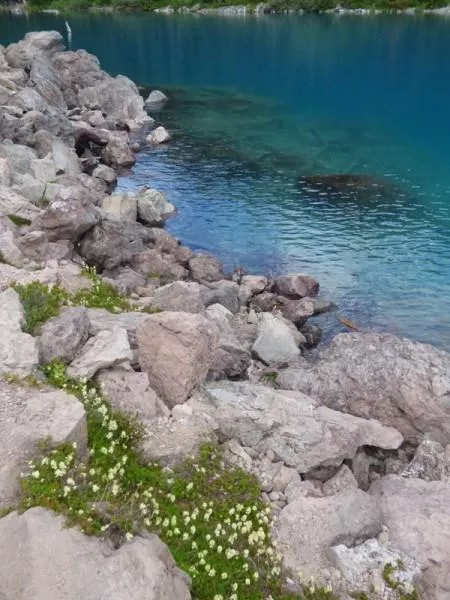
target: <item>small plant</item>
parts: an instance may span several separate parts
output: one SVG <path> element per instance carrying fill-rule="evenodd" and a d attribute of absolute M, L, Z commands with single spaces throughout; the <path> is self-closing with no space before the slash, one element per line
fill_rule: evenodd
<path fill-rule="evenodd" d="M 27 226 L 31 224 L 31 222 L 29 219 L 23 218 L 17 215 L 12 214 L 8 214 L 7 216 L 10 220 L 12 222 L 16 225 L 19 226 Z"/>
<path fill-rule="evenodd" d="M 4 381 L 11 385 L 25 385 L 29 387 L 34 387 L 38 388 L 42 386 L 42 382 L 38 380 L 34 375 L 28 375 L 24 377 L 21 377 L 15 373 L 9 372 L 4 373 L 2 377 Z"/>
<path fill-rule="evenodd" d="M 396 578 L 396 573 L 405 569 L 404 564 L 399 558 L 395 565 L 391 563 L 387 563 L 384 567 L 382 575 L 387 587 L 397 592 L 399 600 L 419 600 L 417 591 L 407 592 L 403 583 Z"/>
<path fill-rule="evenodd" d="M 278 372 L 274 371 L 269 371 L 271 372 L 266 372 L 262 374 L 261 379 L 262 379 L 273 384 L 275 384 L 277 381 L 279 374 Z"/>
<path fill-rule="evenodd" d="M 32 334 L 36 332 L 37 328 L 49 319 L 58 315 L 61 307 L 68 299 L 68 294 L 61 288 L 57 284 L 51 287 L 36 281 L 26 284 L 15 284 L 13 287 L 19 295 L 24 310 L 25 324 L 22 329 L 28 333 Z"/>

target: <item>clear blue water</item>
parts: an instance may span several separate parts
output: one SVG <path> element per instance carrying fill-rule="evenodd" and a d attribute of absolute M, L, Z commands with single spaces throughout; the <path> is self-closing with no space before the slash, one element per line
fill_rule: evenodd
<path fill-rule="evenodd" d="M 242 264 L 252 272 L 307 271 L 319 279 L 324 294 L 339 303 L 339 313 L 366 328 L 387 330 L 450 349 L 450 21 L 436 17 L 340 17 L 331 16 L 240 18 L 138 15 L 87 15 L 70 17 L 74 48 L 83 47 L 99 56 L 105 70 L 130 75 L 137 83 L 166 89 L 172 100 L 157 118 L 170 127 L 175 141 L 166 147 L 142 152 L 131 175 L 119 183 L 128 190 L 144 183 L 164 190 L 180 211 L 167 227 L 192 247 L 217 253 L 230 268 Z M 391 186 L 382 194 L 363 199 L 341 194 L 328 194 L 322 189 L 298 181 L 303 176 L 345 173 L 380 177 Z M 65 33 L 64 18 L 44 15 L 23 18 L 0 15 L 0 42 L 4 44 L 20 38 L 27 30 L 53 28 Z M 324 318 L 329 333 L 341 328 L 334 315 Z"/>

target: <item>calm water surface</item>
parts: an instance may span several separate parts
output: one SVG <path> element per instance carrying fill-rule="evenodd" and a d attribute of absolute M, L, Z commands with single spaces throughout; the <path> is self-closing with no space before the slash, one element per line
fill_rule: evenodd
<path fill-rule="evenodd" d="M 190 246 L 219 254 L 229 268 L 243 264 L 252 272 L 308 271 L 319 279 L 324 294 L 339 303 L 339 313 L 367 328 L 384 329 L 450 349 L 450 20 L 437 18 L 389 17 L 366 18 L 325 16 L 248 18 L 170 17 L 150 15 L 71 16 L 74 48 L 85 48 L 98 55 L 104 68 L 113 73 L 124 73 L 140 84 L 166 89 L 172 99 L 163 112 L 154 116 L 173 130 L 175 140 L 167 147 L 141 153 L 133 173 L 120 181 L 121 188 L 132 189 L 144 183 L 164 190 L 179 209 L 179 215 L 169 223 L 169 229 Z M 381 178 L 387 184 L 360 197 L 341 189 L 332 193 L 304 177 L 336 174 L 355 174 Z M 65 33 L 64 18 L 52 16 L 15 17 L 0 15 L 0 44 L 16 41 L 28 30 L 51 28 Z M 327 316 L 324 323 L 330 333 L 340 329 L 335 316 Z"/>

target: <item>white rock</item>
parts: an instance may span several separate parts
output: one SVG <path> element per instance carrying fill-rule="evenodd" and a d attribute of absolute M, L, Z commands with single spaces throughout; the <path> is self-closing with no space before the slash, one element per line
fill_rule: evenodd
<path fill-rule="evenodd" d="M 258 336 L 253 346 L 252 350 L 256 356 L 266 364 L 272 366 L 281 365 L 287 363 L 300 355 L 300 351 L 296 342 L 293 334 L 289 326 L 280 319 L 269 313 L 263 313 L 260 319 L 258 329 Z"/>
<path fill-rule="evenodd" d="M 131 350 L 126 329 L 116 327 L 109 331 L 102 331 L 88 341 L 81 350 L 79 355 L 69 366 L 67 371 L 70 376 L 76 378 L 87 377 L 88 379 L 94 376 L 97 371 L 110 367 L 121 366 L 128 366 L 130 361 L 134 358 Z"/>
<path fill-rule="evenodd" d="M 150 110 L 156 108 L 160 108 L 166 101 L 167 103 L 168 97 L 164 93 L 159 90 L 153 90 L 146 99 L 144 104 L 145 108 Z"/>
<path fill-rule="evenodd" d="M 118 193 L 105 197 L 102 203 L 102 209 L 107 213 L 109 218 L 120 221 L 124 220 L 131 221 L 136 221 L 137 215 L 137 201 L 135 195 L 124 192 L 122 193 Z"/>
<path fill-rule="evenodd" d="M 165 143 L 171 140 L 171 135 L 163 126 L 159 126 L 148 135 L 146 139 L 148 144 L 155 145 Z"/>

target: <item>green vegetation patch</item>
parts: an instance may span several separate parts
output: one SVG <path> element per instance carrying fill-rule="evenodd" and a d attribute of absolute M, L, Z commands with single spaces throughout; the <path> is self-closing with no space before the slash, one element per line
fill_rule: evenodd
<path fill-rule="evenodd" d="M 83 460 L 78 460 L 74 444 L 63 444 L 53 448 L 48 442 L 42 446 L 40 456 L 29 464 L 29 473 L 22 478 L 21 510 L 34 506 L 43 506 L 65 515 L 70 525 L 78 525 L 85 533 L 110 538 L 116 546 L 145 530 L 157 533 L 169 547 L 178 565 L 191 576 L 193 597 L 199 600 L 260 600 L 267 599 L 286 600 L 297 597 L 284 592 L 281 585 L 281 559 L 270 539 L 271 511 L 260 499 L 260 487 L 255 477 L 236 467 L 226 464 L 219 448 L 210 444 L 203 445 L 198 456 L 190 458 L 172 470 L 164 469 L 159 464 L 146 462 L 137 451 L 142 432 L 135 420 L 111 409 L 98 387 L 91 383 L 69 379 L 62 363 L 54 362 L 43 368 L 49 383 L 65 389 L 81 400 L 86 408 L 88 427 L 88 450 Z M 310 600 L 331 599 L 331 595 L 309 596 Z"/>
<path fill-rule="evenodd" d="M 17 215 L 12 214 L 8 214 L 7 216 L 11 222 L 18 226 L 27 226 L 31 224 L 31 222 L 29 219 L 23 218 Z"/>
<path fill-rule="evenodd" d="M 111 285 L 99 278 L 93 268 L 84 269 L 83 274 L 92 280 L 92 286 L 81 289 L 72 295 L 65 291 L 57 284 L 50 286 L 36 281 L 26 284 L 15 284 L 13 287 L 19 295 L 24 310 L 25 322 L 23 329 L 26 333 L 34 334 L 40 326 L 49 319 L 58 315 L 62 306 L 83 306 L 89 308 L 103 308 L 113 313 L 137 310 L 134 306 Z"/>

